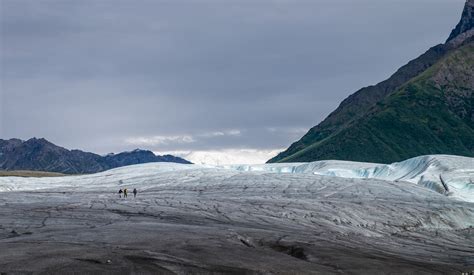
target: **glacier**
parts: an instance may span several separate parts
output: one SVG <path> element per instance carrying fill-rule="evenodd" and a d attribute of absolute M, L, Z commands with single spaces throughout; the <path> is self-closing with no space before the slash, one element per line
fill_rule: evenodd
<path fill-rule="evenodd" d="M 474 158 L 431 154 L 388 165 L 339 161 L 322 161 L 307 163 L 214 166 L 165 163 L 152 163 L 123 167 L 95 174 L 52 178 L 0 177 L 0 273 L 63 273 L 73 270 L 84 273 L 131 273 L 148 274 L 231 273 L 264 274 L 268 273 L 303 274 L 369 273 L 426 274 L 439 274 L 469 272 L 474 268 L 474 223 L 473 182 Z M 138 189 L 138 197 L 118 198 L 118 188 Z"/>
<path fill-rule="evenodd" d="M 233 169 L 240 171 L 260 171 L 280 173 L 312 173 L 316 175 L 321 175 L 348 178 L 368 178 L 392 181 L 404 181 L 417 184 L 447 195 L 451 197 L 467 201 L 474 202 L 474 158 L 446 155 L 427 155 L 413 158 L 400 162 L 386 165 L 382 164 L 332 160 L 328 161 L 319 161 L 308 163 L 289 163 L 273 164 L 251 165 L 233 165 L 221 166 L 222 168 Z"/>

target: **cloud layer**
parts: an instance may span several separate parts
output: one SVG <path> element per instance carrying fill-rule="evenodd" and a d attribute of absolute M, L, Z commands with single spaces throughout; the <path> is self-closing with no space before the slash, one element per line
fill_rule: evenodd
<path fill-rule="evenodd" d="M 160 155 L 166 154 L 170 154 L 184 158 L 196 164 L 213 165 L 242 164 L 258 164 L 265 163 L 269 159 L 274 157 L 284 149 L 282 148 L 278 149 L 270 150 L 248 149 L 229 149 L 219 150 L 197 151 L 183 151 L 161 152 L 154 152 Z"/>
<path fill-rule="evenodd" d="M 159 151 L 273 150 L 286 147 L 329 114 L 344 98 L 359 88 L 383 80 L 399 67 L 431 46 L 444 41 L 459 18 L 464 0 L 418 0 L 258 1 L 108 1 L 2 0 L 1 5 L 1 51 L 0 138 L 17 138 L 44 137 L 60 145 L 103 153 L 133 149 L 137 147 Z"/>

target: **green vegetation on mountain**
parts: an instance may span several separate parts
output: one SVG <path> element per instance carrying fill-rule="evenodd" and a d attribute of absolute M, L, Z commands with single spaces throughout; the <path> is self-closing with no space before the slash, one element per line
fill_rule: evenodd
<path fill-rule="evenodd" d="M 312 161 L 326 159 L 336 159 L 388 163 L 426 154 L 450 154 L 474 157 L 474 45 L 472 28 L 454 37 L 450 36 L 446 44 L 436 46 L 398 70 L 391 78 L 374 86 L 368 87 L 360 90 L 343 101 L 340 106 L 321 123 L 310 130 L 305 136 L 269 162 L 285 162 Z M 472 16 L 472 1 L 470 0 L 466 5 L 463 15 Z M 472 22 L 463 17 L 460 22 Z M 459 32 L 459 26 L 452 32 Z"/>
<path fill-rule="evenodd" d="M 0 170 L 0 177 L 55 177 L 66 176 L 65 174 L 59 173 L 50 172 L 38 171 L 18 170 L 12 171 L 8 171 Z"/>

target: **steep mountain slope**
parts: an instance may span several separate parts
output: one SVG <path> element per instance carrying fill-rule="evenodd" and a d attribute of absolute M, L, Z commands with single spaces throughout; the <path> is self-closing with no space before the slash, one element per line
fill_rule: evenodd
<path fill-rule="evenodd" d="M 139 150 L 117 154 L 110 154 L 104 157 L 93 153 L 85 152 L 78 150 L 69 150 L 55 145 L 44 139 L 33 138 L 26 141 L 16 139 L 4 140 L 0 139 L 0 170 L 27 170 L 57 172 L 71 174 L 94 173 L 126 165 L 154 162 L 166 162 L 191 163 L 183 159 L 168 155 L 164 156 L 156 156 L 151 151 Z"/>
<path fill-rule="evenodd" d="M 435 46 L 422 55 L 401 68 L 387 80 L 375 85 L 360 90 L 343 101 L 337 109 L 318 125 L 314 127 L 304 136 L 269 162 L 311 161 L 323 159 L 338 159 L 389 163 L 419 155 L 440 153 L 473 156 L 474 152 L 472 145 L 474 141 L 472 112 L 473 106 L 473 66 L 472 59 L 473 51 L 472 44 L 474 31 L 472 29 L 472 10 L 474 0 L 468 0 L 461 21 L 454 30 L 445 44 Z M 441 124 L 437 125 L 437 118 Z"/>
<path fill-rule="evenodd" d="M 459 35 L 473 28 L 474 26 L 474 1 L 470 0 L 468 0 L 463 11 L 462 16 L 460 21 L 450 35 L 448 39 L 448 41 L 452 40 L 453 39 Z"/>

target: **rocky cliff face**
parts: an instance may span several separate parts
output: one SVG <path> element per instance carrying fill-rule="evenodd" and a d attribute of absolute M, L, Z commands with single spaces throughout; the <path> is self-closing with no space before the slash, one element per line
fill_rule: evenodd
<path fill-rule="evenodd" d="M 394 122 L 400 121 L 403 117 L 399 116 L 390 117 L 394 121 L 385 121 L 388 125 L 371 125 L 366 130 L 362 127 L 369 117 L 373 117 L 375 113 L 385 113 L 381 108 L 392 95 L 406 89 L 406 84 L 414 81 L 426 72 L 437 67 L 436 75 L 429 75 L 429 82 L 419 82 L 417 88 L 427 91 L 434 85 L 438 90 L 442 90 L 442 97 L 450 107 L 449 114 L 454 115 L 453 120 L 459 117 L 464 121 L 472 115 L 473 104 L 472 97 L 472 85 L 473 78 L 471 73 L 474 69 L 471 61 L 472 53 L 472 44 L 474 33 L 472 26 L 474 0 L 468 0 L 460 22 L 451 34 L 447 42 L 436 46 L 430 49 L 424 54 L 401 68 L 388 79 L 376 85 L 361 89 L 344 100 L 337 109 L 318 125 L 309 130 L 307 134 L 269 162 L 310 161 L 322 159 L 340 159 L 385 162 L 392 162 L 400 160 L 404 157 L 411 157 L 423 154 L 438 153 L 448 153 L 473 156 L 474 148 L 462 146 L 451 147 L 449 143 L 442 146 L 431 147 L 419 145 L 414 149 L 408 141 L 396 138 L 391 140 L 385 135 L 391 128 L 387 127 Z M 439 141 L 438 131 L 421 131 L 428 136 L 416 136 L 420 144 L 431 139 Z M 473 143 L 472 124 L 467 120 L 468 129 L 463 134 L 461 142 L 466 144 Z M 415 102 L 407 102 L 403 105 L 401 100 L 393 111 L 400 115 L 409 109 Z M 462 56 L 466 60 L 452 59 L 449 63 L 444 59 L 454 53 L 453 57 Z M 402 137 L 406 131 L 414 130 L 408 124 L 406 129 L 401 128 L 397 129 Z M 363 155 L 349 146 L 363 149 Z M 419 97 L 411 99 L 422 102 L 427 101 Z M 448 127 L 442 130 L 446 132 L 455 130 Z M 359 135 L 347 134 L 349 130 Z M 378 136 L 369 136 L 376 131 Z M 432 109 L 431 113 L 436 113 L 438 109 Z M 362 131 L 369 131 L 368 136 Z M 386 155 L 386 151 L 393 152 Z M 462 54 L 458 51 L 462 48 Z"/>
<path fill-rule="evenodd" d="M 23 141 L 18 139 L 0 140 L 0 169 L 5 170 L 27 170 L 57 172 L 69 174 L 75 174 L 94 173 L 114 168 L 128 165 L 152 162 L 164 162 L 191 163 L 183 159 L 172 156 L 156 156 L 151 151 L 139 150 L 117 154 L 111 154 L 104 157 L 93 153 L 85 152 L 78 150 L 69 150 L 55 145 L 44 139 L 33 138 L 26 141 Z"/>
<path fill-rule="evenodd" d="M 460 21 L 453 30 L 448 39 L 447 42 L 455 38 L 461 34 L 466 32 L 474 27 L 474 0 L 467 0 L 463 11 L 462 16 Z"/>

